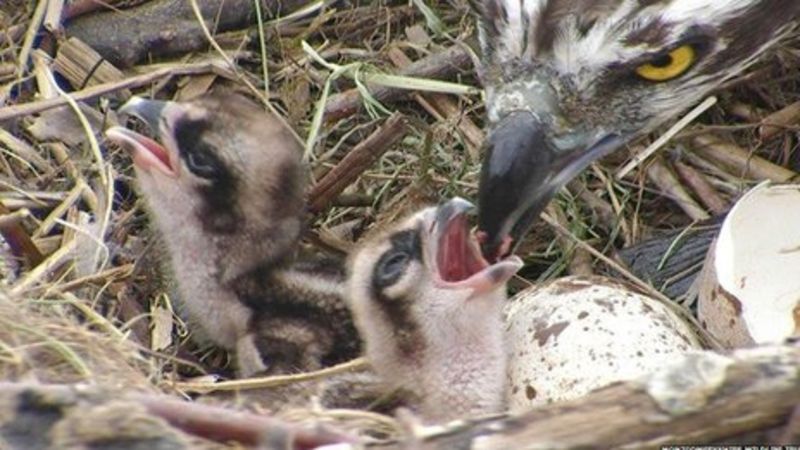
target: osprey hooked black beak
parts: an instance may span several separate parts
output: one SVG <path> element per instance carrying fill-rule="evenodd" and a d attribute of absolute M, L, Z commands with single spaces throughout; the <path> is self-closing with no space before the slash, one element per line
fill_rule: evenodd
<path fill-rule="evenodd" d="M 577 129 L 569 130 L 557 137 L 552 134 L 551 120 L 542 120 L 543 114 L 521 110 L 511 112 L 491 126 L 486 142 L 479 186 L 478 211 L 479 229 L 482 233 L 481 243 L 483 255 L 492 262 L 513 252 L 534 221 L 560 188 L 594 161 L 618 148 L 627 141 L 627 136 L 582 131 Z"/>

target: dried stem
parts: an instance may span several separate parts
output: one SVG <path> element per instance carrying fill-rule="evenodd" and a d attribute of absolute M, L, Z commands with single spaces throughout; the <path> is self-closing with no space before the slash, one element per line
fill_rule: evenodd
<path fill-rule="evenodd" d="M 384 124 L 363 141 L 357 145 L 311 189 L 309 196 L 309 207 L 312 212 L 322 211 L 331 201 L 357 178 L 364 171 L 369 167 L 385 152 L 401 138 L 406 130 L 407 120 L 402 114 L 396 112 L 389 117 Z"/>

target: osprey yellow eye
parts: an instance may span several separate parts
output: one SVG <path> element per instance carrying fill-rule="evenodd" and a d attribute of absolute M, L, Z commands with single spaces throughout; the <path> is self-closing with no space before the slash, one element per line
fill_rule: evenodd
<path fill-rule="evenodd" d="M 680 76 L 690 68 L 696 57 L 695 49 L 690 45 L 683 45 L 676 48 L 664 55 L 660 56 L 649 62 L 641 65 L 636 68 L 636 73 L 641 77 L 650 81 L 666 81 Z"/>

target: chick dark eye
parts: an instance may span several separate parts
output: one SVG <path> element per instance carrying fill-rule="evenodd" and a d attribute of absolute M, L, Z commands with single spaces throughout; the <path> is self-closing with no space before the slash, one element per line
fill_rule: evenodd
<path fill-rule="evenodd" d="M 407 267 L 411 258 L 410 255 L 404 252 L 393 252 L 384 256 L 376 269 L 376 282 L 382 286 L 387 286 L 396 282 L 400 277 Z"/>
<path fill-rule="evenodd" d="M 211 123 L 205 119 L 195 120 L 181 117 L 174 125 L 174 137 L 180 156 L 189 171 L 199 177 L 212 180 L 220 178 L 225 174 L 225 166 L 218 156 L 220 150 L 206 142 L 203 138 L 211 129 Z"/>
<path fill-rule="evenodd" d="M 218 168 L 218 161 L 205 152 L 190 152 L 186 154 L 184 159 L 187 167 L 191 172 L 200 177 L 208 179 L 212 179 L 217 177 L 219 171 Z"/>

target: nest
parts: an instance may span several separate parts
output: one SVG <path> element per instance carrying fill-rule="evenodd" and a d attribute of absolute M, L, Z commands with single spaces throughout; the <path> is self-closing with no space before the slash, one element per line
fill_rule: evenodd
<path fill-rule="evenodd" d="M 171 306 L 169 280 L 161 274 L 156 244 L 132 182 L 131 162 L 125 153 L 102 142 L 102 130 L 117 120 L 112 110 L 133 93 L 181 99 L 203 94 L 215 83 L 227 84 L 276 110 L 303 140 L 311 172 L 309 245 L 345 253 L 366 230 L 426 204 L 455 196 L 476 198 L 485 111 L 472 65 L 475 23 L 466 2 L 350 2 L 340 5 L 283 3 L 288 12 L 254 11 L 254 2 L 237 2 L 237 8 L 214 9 L 214 1 L 116 0 L 104 8 L 90 1 L 76 0 L 67 3 L 6 1 L 0 7 L 0 201 L 3 294 L 0 298 L 0 371 L 4 381 L 79 382 L 181 396 L 202 390 L 206 374 L 230 373 L 226 353 L 196 345 Z M 527 268 L 512 283 L 514 289 L 567 274 L 613 273 L 657 295 L 680 296 L 686 287 L 676 289 L 675 274 L 633 273 L 614 261 L 617 252 L 665 234 L 680 232 L 723 214 L 744 191 L 761 180 L 796 181 L 799 164 L 797 124 L 800 113 L 800 39 L 791 39 L 774 49 L 746 73 L 727 83 L 705 109 L 647 159 L 630 164 L 640 152 L 666 133 L 666 127 L 595 164 L 561 192 L 520 249 Z M 365 412 L 326 411 L 310 403 L 284 412 L 286 418 L 350 424 L 352 429 L 384 436 L 398 434 L 403 427 L 390 418 Z M 166 32 L 178 37 L 162 52 L 139 48 Z M 301 376 L 258 383 L 258 389 L 309 381 Z M 199 24 L 194 9 L 217 12 L 212 26 Z M 227 396 L 215 401 L 252 410 L 259 407 Z M 263 26 L 249 26 L 241 17 L 263 13 Z M 678 266 L 683 270 L 701 262 L 702 255 Z M 128 44 L 111 52 L 117 40 Z M 232 385 L 239 393 L 252 386 Z"/>

